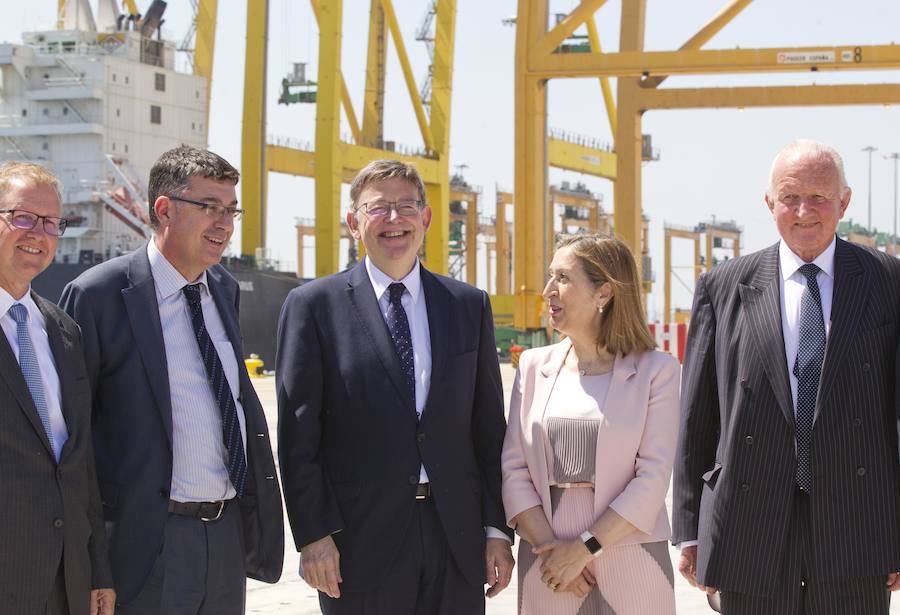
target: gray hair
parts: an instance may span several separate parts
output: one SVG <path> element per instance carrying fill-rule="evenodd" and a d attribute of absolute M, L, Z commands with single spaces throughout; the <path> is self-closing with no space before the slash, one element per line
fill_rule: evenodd
<path fill-rule="evenodd" d="M 846 179 L 842 157 L 833 147 L 811 139 L 797 139 L 785 146 L 775 157 L 770 168 L 766 195 L 771 199 L 775 199 L 773 182 L 775 169 L 781 161 L 791 156 L 801 156 L 830 162 L 836 169 L 841 187 L 841 198 L 845 195 L 849 187 Z"/>
<path fill-rule="evenodd" d="M 148 188 L 150 225 L 153 230 L 159 229 L 159 221 L 155 213 L 154 204 L 160 195 L 178 195 L 187 188 L 192 177 L 200 177 L 237 184 L 240 174 L 233 166 L 220 156 L 210 151 L 186 145 L 181 145 L 162 154 L 151 168 Z"/>
<path fill-rule="evenodd" d="M 357 201 L 361 192 L 370 184 L 395 178 L 405 179 L 417 189 L 420 201 L 426 202 L 425 189 L 423 181 L 414 165 L 394 160 L 382 159 L 371 162 L 359 172 L 352 182 L 350 190 L 350 196 L 352 203 L 352 211 L 356 211 L 359 205 Z"/>
<path fill-rule="evenodd" d="M 9 161 L 0 165 L 0 199 L 10 188 L 10 184 L 15 180 L 20 180 L 33 186 L 45 186 L 53 189 L 61 204 L 63 187 L 61 182 L 52 171 L 46 167 L 36 163 L 17 161 Z"/>

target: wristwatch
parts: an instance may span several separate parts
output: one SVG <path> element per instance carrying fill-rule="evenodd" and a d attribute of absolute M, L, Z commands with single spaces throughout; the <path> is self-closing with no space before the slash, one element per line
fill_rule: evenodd
<path fill-rule="evenodd" d="M 602 551 L 602 546 L 599 541 L 590 531 L 586 530 L 580 536 L 585 546 L 594 557 L 599 556 Z"/>

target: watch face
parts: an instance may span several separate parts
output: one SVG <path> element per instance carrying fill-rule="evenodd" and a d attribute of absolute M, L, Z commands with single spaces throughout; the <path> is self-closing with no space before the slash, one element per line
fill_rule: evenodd
<path fill-rule="evenodd" d="M 602 548 L 598 540 L 593 535 L 589 539 L 584 542 L 585 545 L 591 553 L 595 555 L 599 553 Z"/>

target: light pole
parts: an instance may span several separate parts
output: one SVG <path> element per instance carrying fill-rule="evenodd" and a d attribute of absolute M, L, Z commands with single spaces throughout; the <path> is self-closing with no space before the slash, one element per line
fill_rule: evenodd
<path fill-rule="evenodd" d="M 868 159 L 868 220 L 867 229 L 871 234 L 872 228 L 872 153 L 878 149 L 872 146 L 868 146 L 861 149 L 869 154 Z"/>
<path fill-rule="evenodd" d="M 884 157 L 887 159 L 892 159 L 894 162 L 894 223 L 891 246 L 892 244 L 892 256 L 896 256 L 897 217 L 898 199 L 898 160 L 900 160 L 900 153 L 894 153 Z"/>

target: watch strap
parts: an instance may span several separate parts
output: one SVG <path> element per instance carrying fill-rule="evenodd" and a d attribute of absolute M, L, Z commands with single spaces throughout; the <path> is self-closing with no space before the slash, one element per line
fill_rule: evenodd
<path fill-rule="evenodd" d="M 593 556 L 596 557 L 602 552 L 602 546 L 599 541 L 590 531 L 586 530 L 580 536 L 583 543 Z"/>

